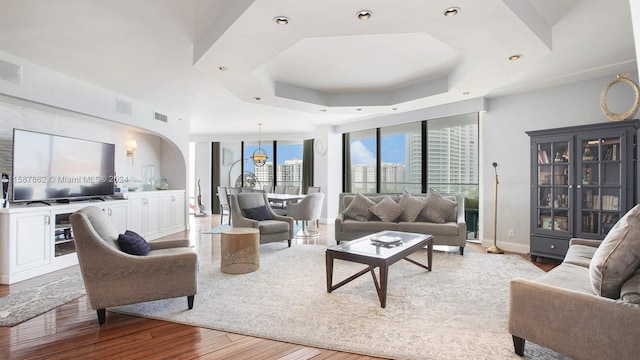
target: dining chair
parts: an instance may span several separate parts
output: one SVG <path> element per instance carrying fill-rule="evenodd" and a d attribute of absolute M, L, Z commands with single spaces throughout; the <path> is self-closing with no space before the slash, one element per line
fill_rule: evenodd
<path fill-rule="evenodd" d="M 287 208 L 287 216 L 293 217 L 294 220 L 298 221 L 302 221 L 302 234 L 300 235 L 294 234 L 295 237 L 306 238 L 311 238 L 319 236 L 317 220 L 320 218 L 325 195 L 321 193 L 307 194 L 300 202 L 289 204 Z M 312 230 L 309 225 L 310 220 L 315 223 L 315 227 Z"/>
<path fill-rule="evenodd" d="M 228 222 L 228 224 L 231 224 L 230 212 L 229 201 L 229 195 L 228 195 L 226 187 L 221 186 L 217 186 L 217 194 L 219 199 L 220 207 L 220 224 L 224 223 L 223 222 L 224 217 L 225 213 L 227 214 Z"/>

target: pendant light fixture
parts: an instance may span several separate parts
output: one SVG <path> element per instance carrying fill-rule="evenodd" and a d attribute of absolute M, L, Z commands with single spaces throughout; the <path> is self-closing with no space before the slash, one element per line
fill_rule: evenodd
<path fill-rule="evenodd" d="M 264 166 L 265 165 L 268 158 L 266 153 L 261 147 L 261 129 L 262 123 L 258 123 L 259 129 L 259 141 L 258 148 L 253 152 L 252 159 L 255 166 L 260 167 Z"/>

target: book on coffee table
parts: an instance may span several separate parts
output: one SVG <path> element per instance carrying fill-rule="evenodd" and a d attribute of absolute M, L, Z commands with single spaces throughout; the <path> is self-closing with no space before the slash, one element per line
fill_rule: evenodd
<path fill-rule="evenodd" d="M 397 236 L 380 235 L 380 236 L 373 237 L 371 238 L 371 242 L 375 244 L 386 245 L 386 246 L 391 245 L 395 245 L 401 243 L 402 243 L 402 238 Z"/>

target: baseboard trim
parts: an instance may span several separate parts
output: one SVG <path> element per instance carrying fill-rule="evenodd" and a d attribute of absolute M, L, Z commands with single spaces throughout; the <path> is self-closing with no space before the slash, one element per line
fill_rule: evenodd
<path fill-rule="evenodd" d="M 508 251 L 522 254 L 526 254 L 530 252 L 530 248 L 529 244 L 516 243 L 512 242 L 504 241 L 497 241 L 497 245 L 500 249 Z M 493 239 L 489 240 L 490 239 L 483 239 L 481 243 L 483 247 L 489 248 L 489 247 L 493 246 Z"/>

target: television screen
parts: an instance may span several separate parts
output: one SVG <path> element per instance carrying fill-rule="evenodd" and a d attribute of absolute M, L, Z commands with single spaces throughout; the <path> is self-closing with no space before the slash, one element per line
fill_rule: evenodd
<path fill-rule="evenodd" d="M 115 144 L 104 143 L 17 129 L 13 131 L 13 174 L 12 182 L 14 202 L 57 200 L 69 200 L 91 198 L 98 198 L 113 194 L 115 173 L 114 164 Z"/>

